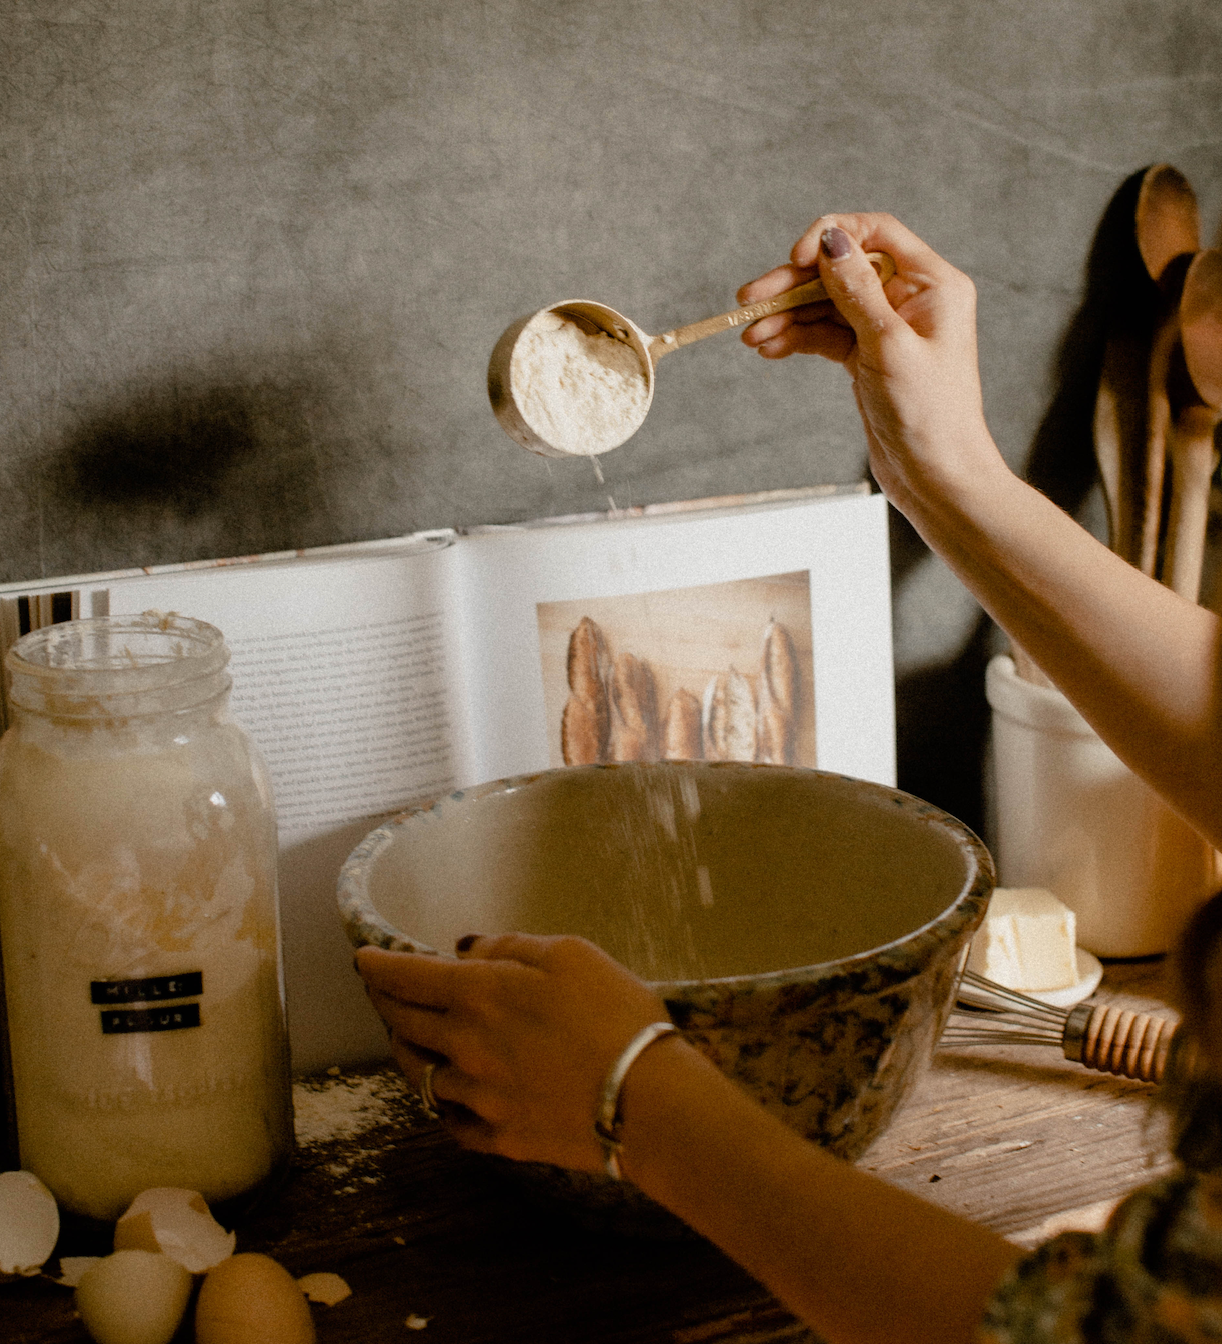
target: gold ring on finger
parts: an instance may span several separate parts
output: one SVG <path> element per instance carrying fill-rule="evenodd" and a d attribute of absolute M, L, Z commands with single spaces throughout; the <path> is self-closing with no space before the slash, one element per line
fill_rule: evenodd
<path fill-rule="evenodd" d="M 424 1067 L 419 1086 L 419 1097 L 427 1117 L 432 1120 L 440 1120 L 440 1103 L 433 1089 L 433 1077 L 437 1067 L 436 1063 L 430 1061 Z"/>

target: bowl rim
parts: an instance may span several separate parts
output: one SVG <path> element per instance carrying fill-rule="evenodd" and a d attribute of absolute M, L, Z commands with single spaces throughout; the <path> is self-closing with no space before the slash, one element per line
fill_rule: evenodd
<path fill-rule="evenodd" d="M 652 987 L 672 995 L 713 990 L 749 983 L 760 988 L 826 978 L 830 970 L 847 977 L 869 965 L 877 965 L 931 941 L 950 942 L 982 920 L 996 880 L 993 858 L 981 839 L 964 823 L 938 806 L 892 786 L 833 771 L 757 762 L 693 762 L 611 763 L 556 767 L 507 777 L 456 790 L 402 810 L 370 831 L 348 856 L 340 871 L 337 884 L 337 902 L 346 933 L 355 948 L 372 944 L 383 948 L 456 959 L 454 953 L 438 950 L 397 930 L 377 912 L 368 896 L 368 875 L 377 856 L 405 824 L 425 824 L 427 819 L 494 794 L 514 792 L 565 773 L 636 769 L 656 765 L 736 772 L 778 771 L 845 782 L 921 816 L 949 834 L 968 861 L 964 880 L 955 897 L 929 920 L 888 942 L 849 956 L 770 971 L 704 978 L 649 981 Z"/>

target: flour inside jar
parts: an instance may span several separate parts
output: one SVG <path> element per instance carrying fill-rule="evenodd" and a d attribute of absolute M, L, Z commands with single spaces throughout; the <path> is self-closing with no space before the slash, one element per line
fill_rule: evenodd
<path fill-rule="evenodd" d="M 614 448 L 631 436 L 642 423 L 649 408 L 649 386 L 641 361 L 632 346 L 605 333 L 587 334 L 577 323 L 553 311 L 543 311 L 526 326 L 514 346 L 510 374 L 516 404 L 531 429 L 551 446 L 573 455 L 594 455 Z"/>

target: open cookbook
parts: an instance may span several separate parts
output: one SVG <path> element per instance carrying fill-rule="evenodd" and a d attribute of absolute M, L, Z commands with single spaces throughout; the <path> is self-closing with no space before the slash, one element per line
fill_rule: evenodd
<path fill-rule="evenodd" d="M 294 1064 L 303 1071 L 385 1055 L 385 1036 L 361 993 L 335 910 L 335 878 L 347 854 L 380 817 L 458 787 L 564 764 L 659 757 L 768 760 L 816 767 L 894 784 L 894 708 L 886 505 L 864 486 L 816 488 L 458 532 L 448 530 L 299 552 L 0 586 L 0 650 L 30 629 L 72 617 L 170 610 L 221 628 L 232 654 L 233 712 L 261 748 L 271 773 L 279 817 L 285 963 Z"/>

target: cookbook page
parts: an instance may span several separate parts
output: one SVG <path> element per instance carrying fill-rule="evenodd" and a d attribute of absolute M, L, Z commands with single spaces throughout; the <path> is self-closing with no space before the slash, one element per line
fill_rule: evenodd
<path fill-rule="evenodd" d="M 895 781 L 894 704 L 886 503 L 881 496 L 854 493 L 707 511 L 478 532 L 459 546 L 462 595 L 461 668 L 471 707 L 455 736 L 457 773 L 467 783 L 581 761 L 673 757 L 788 761 L 891 784 Z M 596 706 L 601 681 L 610 702 L 609 724 L 604 732 Z"/>
<path fill-rule="evenodd" d="M 451 657 L 446 594 L 453 556 L 448 546 L 406 555 L 356 555 L 270 567 L 219 567 L 123 581 L 110 586 L 110 614 L 170 609 L 218 625 L 232 654 L 232 712 L 259 744 L 273 778 L 282 842 L 395 809 L 452 787 L 454 772 L 449 733 L 455 709 L 446 676 Z"/>

